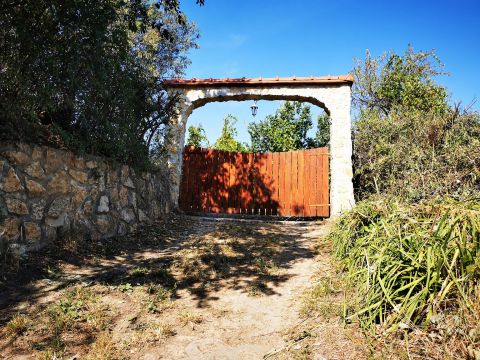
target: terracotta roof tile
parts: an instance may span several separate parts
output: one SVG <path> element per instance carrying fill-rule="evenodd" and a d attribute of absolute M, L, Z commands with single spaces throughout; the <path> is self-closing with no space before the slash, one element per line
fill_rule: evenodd
<path fill-rule="evenodd" d="M 286 77 L 264 78 L 228 78 L 216 79 L 212 78 L 206 79 L 199 79 L 195 78 L 187 79 L 169 79 L 164 81 L 164 84 L 168 87 L 191 87 L 214 86 L 250 86 L 273 85 L 288 85 L 327 84 L 340 84 L 347 83 L 352 84 L 354 80 L 352 75 L 339 75 L 341 76 L 301 77 Z"/>

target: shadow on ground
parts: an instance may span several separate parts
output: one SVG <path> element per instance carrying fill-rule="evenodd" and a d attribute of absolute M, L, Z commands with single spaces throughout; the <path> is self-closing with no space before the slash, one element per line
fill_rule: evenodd
<path fill-rule="evenodd" d="M 76 283 L 85 285 L 98 284 L 117 286 L 160 285 L 171 290 L 173 299 L 181 297 L 186 292 L 191 294 L 200 308 L 218 299 L 217 294 L 223 289 L 236 289 L 254 296 L 259 295 L 270 296 L 277 295 L 275 287 L 288 280 L 289 276 L 282 271 L 289 268 L 297 259 L 314 257 L 314 252 L 299 240 L 310 223 L 270 223 L 255 221 L 214 220 L 183 216 L 178 216 L 141 229 L 130 236 L 97 242 L 78 241 L 66 237 L 63 242 L 32 255 L 20 267 L 20 271 L 8 274 L 0 285 L 0 325 L 4 324 L 18 309 L 18 305 L 25 302 L 33 304 L 49 294 Z"/>

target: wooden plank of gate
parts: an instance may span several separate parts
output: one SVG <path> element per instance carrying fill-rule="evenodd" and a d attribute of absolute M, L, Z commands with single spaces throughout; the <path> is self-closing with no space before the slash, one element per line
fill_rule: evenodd
<path fill-rule="evenodd" d="M 199 149 L 198 171 L 197 177 L 199 186 L 199 192 L 198 190 L 199 196 L 198 209 L 199 213 L 204 211 L 203 204 L 205 196 L 205 187 L 204 183 L 206 175 L 205 170 L 204 158 L 204 154 L 205 152 L 203 148 Z"/>
<path fill-rule="evenodd" d="M 261 159 L 262 160 L 260 168 L 261 199 L 260 214 L 263 215 L 267 214 L 268 203 L 270 198 L 270 189 L 268 185 L 269 178 L 268 173 L 268 154 L 263 152 Z"/>
<path fill-rule="evenodd" d="M 196 179 L 196 157 L 197 155 L 193 150 L 190 155 L 191 162 L 190 165 L 191 172 L 190 173 L 190 180 L 191 178 L 190 185 L 190 207 L 191 211 L 195 211 L 196 209 L 196 196 L 195 194 L 197 189 L 196 188 L 197 184 Z"/>
<path fill-rule="evenodd" d="M 240 187 L 241 181 L 240 182 L 241 174 L 241 162 L 242 158 L 240 153 L 234 153 L 234 157 L 235 179 L 234 191 L 235 195 L 235 212 L 236 214 L 240 213 L 241 205 L 241 185 Z"/>
<path fill-rule="evenodd" d="M 298 153 L 298 169 L 297 173 L 298 179 L 298 198 L 299 216 L 305 216 L 305 212 L 304 191 L 304 151 L 302 151 Z"/>
<path fill-rule="evenodd" d="M 218 158 L 218 152 L 214 150 L 212 150 L 211 165 L 210 163 L 211 169 L 210 167 L 211 176 L 210 174 L 211 184 L 211 189 L 210 193 L 211 199 L 211 204 L 210 211 L 215 214 L 218 210 L 217 202 L 218 200 L 217 194 L 218 188 L 218 180 L 217 175 L 218 177 L 216 166 L 217 168 Z"/>
<path fill-rule="evenodd" d="M 252 214 L 254 207 L 254 192 L 253 194 L 254 186 L 253 188 L 254 180 L 253 182 L 254 176 L 254 154 L 249 152 L 248 157 L 248 180 L 247 185 L 248 189 L 247 194 L 248 194 L 247 203 L 247 214 Z"/>
<path fill-rule="evenodd" d="M 298 216 L 299 214 L 298 187 L 298 157 L 299 151 L 293 151 L 291 157 L 292 155 L 291 170 L 292 182 L 291 187 L 292 191 L 291 192 L 291 203 L 292 215 Z"/>
<path fill-rule="evenodd" d="M 254 207 L 253 214 L 261 214 L 261 210 L 263 203 L 263 190 L 261 173 L 262 169 L 263 154 L 259 153 L 255 153 L 254 160 L 254 182 L 253 186 L 254 190 L 253 192 L 254 200 Z"/>
<path fill-rule="evenodd" d="M 207 184 L 206 183 L 207 189 L 207 195 L 206 210 L 207 212 L 211 212 L 212 204 L 213 179 L 212 179 L 214 174 L 212 173 L 213 155 L 214 151 L 211 149 L 207 149 L 206 158 L 205 160 L 208 171 Z"/>
<path fill-rule="evenodd" d="M 319 148 L 318 152 L 320 160 L 320 165 L 318 171 L 318 181 L 320 185 L 319 194 L 320 194 L 319 205 L 322 205 L 317 208 L 317 216 L 321 216 L 324 217 L 329 215 L 329 206 L 328 175 L 328 148 Z"/>
<path fill-rule="evenodd" d="M 284 195 L 285 209 L 285 215 L 290 216 L 292 215 L 292 211 L 291 207 L 292 201 L 291 202 L 292 190 L 292 152 L 290 151 L 285 153 L 285 191 Z"/>
<path fill-rule="evenodd" d="M 229 183 L 228 170 L 228 152 L 222 151 L 222 164 L 221 169 L 223 185 L 222 190 L 223 191 L 222 196 L 222 213 L 226 213 L 228 208 L 228 187 Z"/>
<path fill-rule="evenodd" d="M 278 215 L 279 201 L 279 153 L 272 153 L 272 198 L 271 211 L 272 215 Z"/>
<path fill-rule="evenodd" d="M 233 180 L 234 172 L 232 168 L 232 159 L 233 153 L 228 151 L 227 155 L 228 173 L 228 187 L 227 192 L 228 192 L 227 213 L 229 214 L 233 213 L 233 208 L 232 204 L 234 200 L 233 197 L 232 189 L 233 185 Z"/>
<path fill-rule="evenodd" d="M 285 152 L 281 152 L 279 155 L 279 167 L 278 171 L 279 181 L 279 196 L 278 194 L 279 199 L 279 203 L 278 214 L 281 216 L 285 215 Z"/>
<path fill-rule="evenodd" d="M 257 167 L 258 153 L 252 153 L 251 165 L 250 182 L 250 188 L 251 198 L 250 209 L 249 214 L 256 214 L 256 210 L 257 202 L 258 200 L 256 190 L 257 192 Z"/>
<path fill-rule="evenodd" d="M 265 173 L 263 175 L 263 181 L 265 188 L 265 202 L 264 207 L 265 215 L 271 215 L 271 211 L 272 191 L 273 191 L 271 181 L 272 166 L 271 162 L 272 160 L 271 153 L 265 153 L 265 167 L 264 169 Z"/>
<path fill-rule="evenodd" d="M 236 175 L 235 160 L 235 152 L 230 152 L 229 155 L 229 181 L 230 179 L 229 188 L 229 213 L 232 213 L 231 214 L 235 213 L 235 179 Z"/>
<path fill-rule="evenodd" d="M 196 186 L 197 184 L 196 197 L 197 201 L 196 202 L 196 211 L 199 212 L 201 211 L 201 206 L 202 184 L 202 149 L 198 148 L 196 163 Z"/>
<path fill-rule="evenodd" d="M 304 172 L 304 200 L 305 216 L 311 216 L 310 200 L 310 196 L 312 188 L 310 172 L 311 166 L 311 161 L 310 150 L 305 150 L 304 153 L 304 165 L 305 163 Z"/>

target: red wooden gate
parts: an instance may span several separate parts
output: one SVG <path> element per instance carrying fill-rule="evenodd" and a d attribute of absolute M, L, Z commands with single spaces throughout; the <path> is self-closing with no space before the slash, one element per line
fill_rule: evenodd
<path fill-rule="evenodd" d="M 328 148 L 322 148 L 276 153 L 245 153 L 220 151 L 187 146 L 184 151 L 182 180 L 180 188 L 179 207 L 186 212 L 196 212 L 292 216 L 329 217 L 329 203 Z"/>

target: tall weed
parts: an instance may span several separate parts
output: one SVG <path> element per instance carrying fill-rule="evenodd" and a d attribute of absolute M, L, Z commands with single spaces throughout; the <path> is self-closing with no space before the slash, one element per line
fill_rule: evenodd
<path fill-rule="evenodd" d="M 330 235 L 336 256 L 340 259 L 350 279 L 358 287 L 360 295 L 357 308 L 352 311 L 348 318 L 357 318 L 363 327 L 374 330 L 378 328 L 375 324 L 380 324 L 381 329 L 388 332 L 400 328 L 407 329 L 419 324 L 428 324 L 439 312 L 462 305 L 471 307 L 470 295 L 478 281 L 480 273 L 480 203 L 477 199 L 461 202 L 452 199 L 437 201 L 433 200 L 419 204 L 402 204 L 395 200 L 379 199 L 361 202 L 352 211 L 341 218 Z"/>

